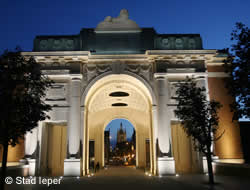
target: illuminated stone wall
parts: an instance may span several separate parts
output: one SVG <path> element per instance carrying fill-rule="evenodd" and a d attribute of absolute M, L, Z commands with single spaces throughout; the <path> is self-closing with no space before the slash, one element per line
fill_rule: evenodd
<path fill-rule="evenodd" d="M 233 98 L 229 95 L 228 94 L 227 90 L 225 87 L 225 77 L 223 77 L 223 67 L 221 66 L 208 66 L 208 72 L 212 73 L 212 72 L 216 73 L 212 77 L 208 77 L 208 84 L 210 99 L 214 99 L 220 102 L 223 106 L 220 110 L 219 113 L 220 120 L 218 133 L 216 134 L 218 135 L 225 131 L 224 135 L 216 142 L 215 143 L 215 153 L 220 159 L 233 158 L 241 158 L 243 157 L 242 153 L 240 133 L 240 129 L 238 125 L 238 122 L 232 122 L 232 117 L 233 113 L 231 112 L 230 111 L 230 104 L 233 100 Z"/>
<path fill-rule="evenodd" d="M 23 158 L 25 154 L 24 153 L 24 141 L 22 140 L 20 140 L 20 144 L 18 144 L 14 147 L 10 146 L 8 148 L 8 156 L 7 161 L 10 162 L 19 162 L 19 160 Z M 0 163 L 2 160 L 3 148 L 4 147 L 0 146 Z"/>
<path fill-rule="evenodd" d="M 176 173 L 180 174 L 187 173 L 196 173 L 200 171 L 201 171 L 200 164 L 199 153 L 194 150 L 194 146 L 192 141 L 190 137 L 187 136 L 180 123 L 172 123 L 171 127 L 172 133 L 173 153 L 173 154 L 175 161 L 175 165 Z"/>

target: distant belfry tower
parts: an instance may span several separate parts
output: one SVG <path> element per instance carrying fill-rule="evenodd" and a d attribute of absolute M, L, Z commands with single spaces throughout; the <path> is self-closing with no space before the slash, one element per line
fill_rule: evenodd
<path fill-rule="evenodd" d="M 126 137 L 126 129 L 123 129 L 122 123 L 120 123 L 120 128 L 117 132 L 117 143 L 121 143 L 126 141 L 127 140 Z"/>

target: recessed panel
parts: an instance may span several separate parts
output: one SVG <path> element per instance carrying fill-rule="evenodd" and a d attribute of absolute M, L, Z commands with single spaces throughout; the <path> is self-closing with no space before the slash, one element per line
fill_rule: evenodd
<path fill-rule="evenodd" d="M 115 103 L 113 104 L 112 105 L 112 106 L 117 107 L 128 106 L 128 104 L 124 103 Z"/>
<path fill-rule="evenodd" d="M 113 92 L 109 94 L 109 96 L 114 97 L 126 97 L 130 95 L 126 92 L 118 91 L 114 92 Z"/>

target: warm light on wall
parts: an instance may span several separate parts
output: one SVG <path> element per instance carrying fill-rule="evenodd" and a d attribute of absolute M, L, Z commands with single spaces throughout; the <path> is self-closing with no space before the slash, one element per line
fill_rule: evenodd
<path fill-rule="evenodd" d="M 233 99 L 232 97 L 228 95 L 227 90 L 225 87 L 225 78 L 221 77 L 208 77 L 208 83 L 210 99 L 213 99 L 219 101 L 223 106 L 219 111 L 219 118 L 220 116 L 219 127 L 217 134 L 220 135 L 225 129 L 225 132 L 221 138 L 217 141 L 215 143 L 215 153 L 220 159 L 237 158 L 241 158 L 243 157 L 241 147 L 241 141 L 239 129 L 238 124 L 234 122 L 232 122 L 232 112 L 230 112 L 230 106 L 228 106 L 232 103 Z M 222 68 L 209 66 L 209 71 L 222 71 L 219 69 L 224 69 Z"/>
<path fill-rule="evenodd" d="M 20 140 L 20 144 L 18 144 L 14 147 L 10 146 L 8 148 L 8 162 L 20 162 L 18 161 L 24 157 L 24 145 L 23 140 Z M 3 148 L 4 147 L 0 146 L 0 161 L 2 161 Z"/>

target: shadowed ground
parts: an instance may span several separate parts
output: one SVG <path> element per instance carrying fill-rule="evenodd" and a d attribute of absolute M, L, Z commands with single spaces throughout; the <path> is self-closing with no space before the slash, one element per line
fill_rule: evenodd
<path fill-rule="evenodd" d="M 215 176 L 215 181 L 218 183 L 214 186 L 207 185 L 208 176 L 204 175 L 181 175 L 178 177 L 175 176 L 151 177 L 145 175 L 143 170 L 138 170 L 132 167 L 111 167 L 106 170 L 100 170 L 95 176 L 91 177 L 82 177 L 78 179 L 75 177 L 63 177 L 61 185 L 51 185 L 49 188 L 45 185 L 6 185 L 6 190 L 16 190 L 23 189 L 28 190 L 35 189 L 39 189 L 74 190 L 80 189 L 83 190 L 101 190 L 99 189 L 108 190 L 123 190 L 144 189 L 161 190 L 165 189 L 188 190 L 201 190 L 205 189 L 222 190 L 245 190 L 249 189 L 250 185 L 250 181 L 248 178 L 244 178 L 224 176 Z"/>

